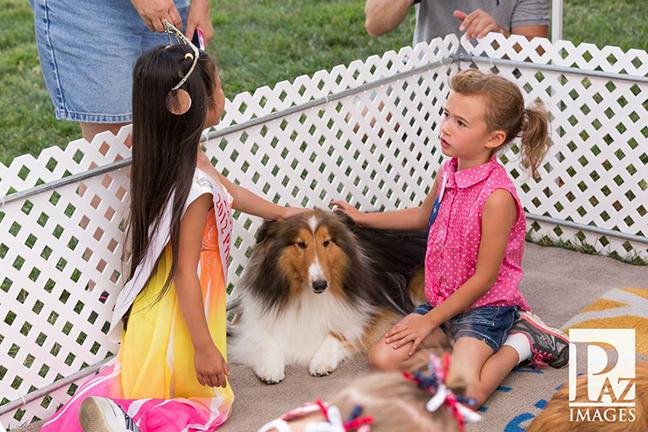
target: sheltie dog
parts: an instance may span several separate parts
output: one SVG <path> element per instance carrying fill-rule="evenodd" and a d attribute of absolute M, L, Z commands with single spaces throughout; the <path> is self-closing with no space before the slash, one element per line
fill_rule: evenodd
<path fill-rule="evenodd" d="M 283 221 L 266 221 L 259 230 L 256 244 L 237 290 L 239 296 L 233 309 L 238 315 L 236 324 L 231 327 L 229 350 L 232 362 L 250 366 L 261 380 L 267 383 L 280 383 L 284 378 L 284 367 L 289 364 L 308 366 L 311 376 L 323 376 L 333 372 L 341 361 L 359 352 L 364 352 L 395 323 L 424 300 L 423 265 L 426 247 L 425 231 L 378 230 L 359 226 L 343 213 L 316 210 L 295 216 Z"/>

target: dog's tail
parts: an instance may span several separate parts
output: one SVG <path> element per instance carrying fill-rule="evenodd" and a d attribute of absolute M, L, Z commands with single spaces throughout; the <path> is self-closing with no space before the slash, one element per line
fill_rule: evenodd
<path fill-rule="evenodd" d="M 414 308 L 425 301 L 423 279 L 423 267 L 421 266 L 412 272 L 404 273 L 383 271 L 379 269 L 376 275 L 384 281 L 377 287 L 376 293 L 381 296 L 384 300 L 379 302 L 382 306 L 386 306 L 399 314 L 406 315 L 412 312 Z"/>
<path fill-rule="evenodd" d="M 396 273 L 386 273 L 382 275 L 385 279 L 385 284 L 378 286 L 376 292 L 383 298 L 379 298 L 377 303 L 383 306 L 387 306 L 391 310 L 401 315 L 406 315 L 412 310 L 413 306 L 407 295 L 407 282 L 405 277 Z"/>

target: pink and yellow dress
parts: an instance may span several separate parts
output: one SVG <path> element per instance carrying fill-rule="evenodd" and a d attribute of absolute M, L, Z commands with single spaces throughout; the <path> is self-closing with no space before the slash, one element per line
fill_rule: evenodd
<path fill-rule="evenodd" d="M 118 297 L 115 307 L 110 338 L 120 337 L 121 345 L 117 355 L 101 372 L 84 383 L 70 400 L 43 426 L 42 431 L 81 432 L 77 414 L 85 397 L 94 396 L 110 398 L 132 417 L 143 432 L 215 431 L 229 418 L 234 397 L 231 387 L 213 388 L 200 385 L 196 378 L 193 346 L 179 306 L 174 284 L 160 301 L 156 301 L 171 269 L 172 255 L 168 232 L 156 236 L 152 240 L 148 256 L 138 268 L 135 275 L 123 288 Z M 214 197 L 214 207 L 208 214 L 203 235 L 198 271 L 207 321 L 214 342 L 226 360 L 226 293 L 227 267 L 232 226 L 231 208 L 232 198 L 220 184 L 216 184 L 208 175 L 197 168 L 192 186 L 185 208 L 202 194 L 209 193 Z M 132 309 L 126 331 L 122 330 L 121 319 L 132 304 Z M 170 217 L 167 205 L 162 222 Z M 147 285 L 146 280 L 148 275 L 152 275 Z"/>

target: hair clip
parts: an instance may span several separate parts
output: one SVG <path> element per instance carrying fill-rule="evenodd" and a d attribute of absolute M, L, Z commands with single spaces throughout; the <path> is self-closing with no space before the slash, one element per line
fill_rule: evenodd
<path fill-rule="evenodd" d="M 306 425 L 304 431 L 307 432 L 346 432 L 342 418 L 338 408 L 334 406 L 329 406 L 328 409 L 324 408 L 323 413 L 326 421 L 321 422 L 311 422 Z"/>
<path fill-rule="evenodd" d="M 357 430 L 357 432 L 369 432 L 371 429 L 371 425 L 373 422 L 373 417 L 369 416 L 361 416 L 364 409 L 361 405 L 356 405 L 353 410 L 351 414 L 347 420 L 344 425 L 346 431 L 350 431 Z"/>
<path fill-rule="evenodd" d="M 185 53 L 185 59 L 192 58 L 192 64 L 188 72 L 182 78 L 179 83 L 172 88 L 167 95 L 165 100 L 167 109 L 174 115 L 182 115 L 188 112 L 191 107 L 192 103 L 191 97 L 188 92 L 180 87 L 185 83 L 196 67 L 200 53 L 198 49 L 192 42 L 188 40 L 182 32 L 165 20 L 163 21 L 165 28 L 165 33 L 169 41 L 169 46 L 173 45 L 172 34 L 177 41 L 188 46 L 194 53 Z"/>
<path fill-rule="evenodd" d="M 455 395 L 453 391 L 447 388 L 445 384 L 450 364 L 450 354 L 444 353 L 443 362 L 434 354 L 430 354 L 430 361 L 428 368 L 430 376 L 426 377 L 420 372 L 413 375 L 403 371 L 403 375 L 408 379 L 416 383 L 421 388 L 433 395 L 426 405 L 426 409 L 430 412 L 436 412 L 442 405 L 446 404 L 458 423 L 460 431 L 463 431 L 466 421 L 471 422 L 475 422 L 481 420 L 481 416 L 467 406 L 473 407 L 475 403 L 474 399 Z"/>
<path fill-rule="evenodd" d="M 363 410 L 362 406 L 355 406 L 349 419 L 345 423 L 342 419 L 339 409 L 335 406 L 326 407 L 320 400 L 314 401 L 319 407 L 325 419 L 323 422 L 311 422 L 306 425 L 304 431 L 307 432 L 349 432 L 353 431 L 360 432 L 370 432 L 370 426 L 374 420 L 372 416 L 360 416 Z"/>

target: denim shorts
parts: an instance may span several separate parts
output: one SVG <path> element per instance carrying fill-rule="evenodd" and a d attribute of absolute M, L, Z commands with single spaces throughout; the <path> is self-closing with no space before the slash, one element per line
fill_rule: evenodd
<path fill-rule="evenodd" d="M 132 72 L 136 61 L 142 53 L 155 46 L 169 44 L 164 34 L 149 31 L 130 0 L 29 0 L 34 12 L 35 32 L 42 72 L 53 103 L 57 119 L 93 123 L 123 123 L 132 121 Z M 174 0 L 185 27 L 189 5 L 188 0 Z"/>
<path fill-rule="evenodd" d="M 462 337 L 470 337 L 485 341 L 496 353 L 505 341 L 512 326 L 519 316 L 517 306 L 487 306 L 485 307 L 479 307 L 459 314 L 443 324 L 441 328 L 450 336 L 456 340 Z M 427 302 L 416 308 L 413 312 L 420 315 L 425 315 L 434 308 Z"/>

